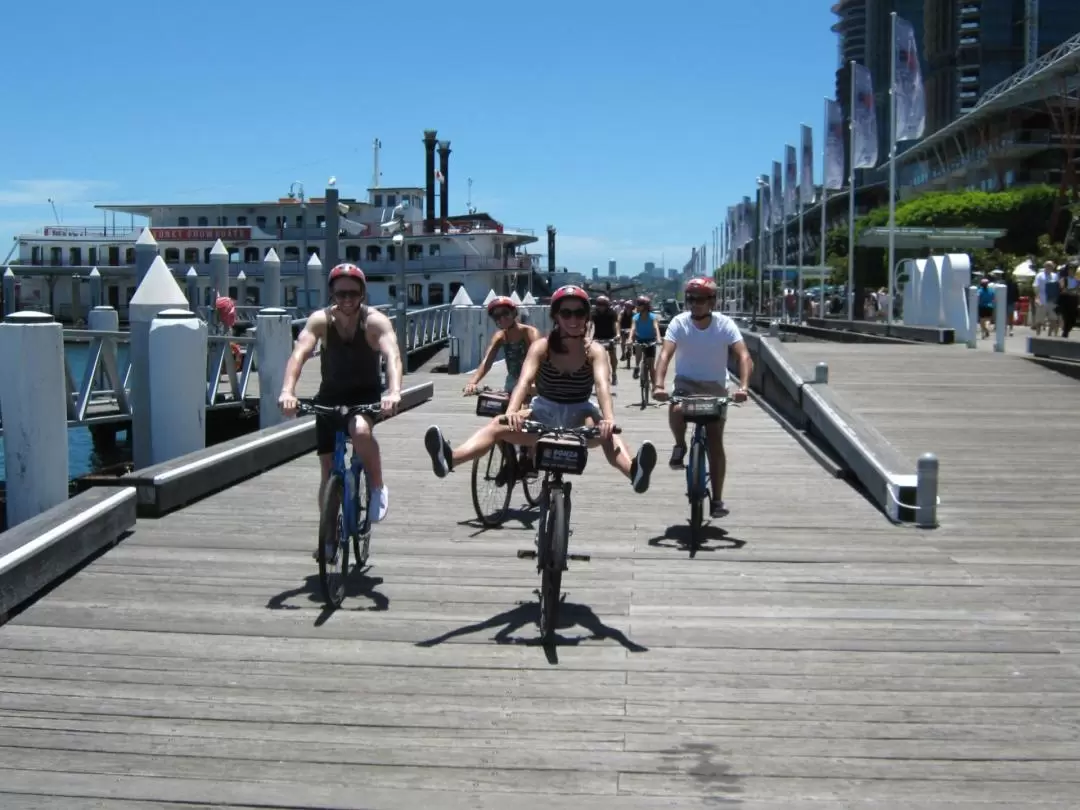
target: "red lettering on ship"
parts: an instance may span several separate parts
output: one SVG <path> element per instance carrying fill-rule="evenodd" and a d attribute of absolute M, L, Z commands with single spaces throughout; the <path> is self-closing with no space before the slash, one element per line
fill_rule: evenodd
<path fill-rule="evenodd" d="M 171 228 L 151 227 L 151 232 L 157 241 L 213 241 L 219 239 L 226 241 L 246 241 L 251 239 L 251 227 L 195 228 Z"/>

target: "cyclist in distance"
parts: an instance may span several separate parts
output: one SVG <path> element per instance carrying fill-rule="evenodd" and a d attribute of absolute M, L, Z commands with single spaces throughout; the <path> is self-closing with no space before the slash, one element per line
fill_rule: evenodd
<path fill-rule="evenodd" d="M 633 315 L 634 313 L 633 302 L 628 299 L 621 303 L 619 314 L 619 321 L 621 348 L 621 355 L 620 360 L 626 360 L 628 356 L 630 331 L 633 325 Z"/>
<path fill-rule="evenodd" d="M 651 299 L 643 294 L 636 299 L 637 310 L 632 317 L 632 337 L 634 344 L 634 363 L 633 378 L 638 380 L 640 373 L 640 366 L 643 349 L 639 344 L 653 342 L 660 344 L 659 320 L 651 310 Z M 656 346 L 644 350 L 646 358 L 655 358 Z"/>
<path fill-rule="evenodd" d="M 608 356 L 612 374 L 611 379 L 611 385 L 617 384 L 617 365 L 615 343 L 619 337 L 617 331 L 617 314 L 611 306 L 609 298 L 604 295 L 599 295 L 596 299 L 591 318 L 589 337 L 593 340 L 611 342 L 607 349 Z"/>
<path fill-rule="evenodd" d="M 500 296 L 491 300 L 487 307 L 487 313 L 495 323 L 498 329 L 491 339 L 482 363 L 464 387 L 463 392 L 467 395 L 476 393 L 477 386 L 490 370 L 501 347 L 506 366 L 505 391 L 512 392 L 516 386 L 529 346 L 541 338 L 540 331 L 533 326 L 519 323 L 517 306 L 510 297 Z"/>
<path fill-rule="evenodd" d="M 524 420 L 529 419 L 554 427 L 580 427 L 592 422 L 600 431 L 599 442 L 608 461 L 630 479 L 633 489 L 639 493 L 647 491 L 657 452 L 650 442 L 644 441 L 633 458 L 621 437 L 613 433 L 614 423 L 607 352 L 585 338 L 590 311 L 588 294 L 577 286 L 564 286 L 555 291 L 551 299 L 552 332 L 530 346 L 521 375 L 508 404 L 507 425 L 500 425 L 498 416 L 453 450 L 437 426 L 428 427 L 424 440 L 436 476 L 442 478 L 459 465 L 486 454 L 497 440 L 532 447 L 540 436 L 521 432 Z M 536 393 L 529 408 L 523 409 L 524 400 L 534 383 Z M 591 398 L 595 386 L 598 403 Z"/>
<path fill-rule="evenodd" d="M 342 263 L 330 270 L 328 282 L 333 304 L 310 314 L 287 364 L 278 404 L 285 415 L 294 416 L 298 406 L 295 390 L 303 366 L 312 355 L 318 341 L 322 341 L 320 360 L 321 380 L 316 399 L 321 405 L 350 406 L 381 403 L 383 417 L 393 413 L 399 405 L 402 380 L 402 361 L 393 325 L 384 314 L 366 305 L 366 277 L 356 264 Z M 383 478 L 379 446 L 373 434 L 374 417 L 358 414 L 348 427 L 354 450 L 362 461 L 371 488 L 369 508 L 371 522 L 383 521 L 388 509 L 388 491 Z M 319 505 L 328 479 L 333 457 L 336 429 L 326 419 L 316 419 L 316 447 L 321 469 Z M 380 378 L 380 354 L 386 359 L 387 390 L 383 392 Z"/>
<path fill-rule="evenodd" d="M 663 383 L 673 354 L 676 362 L 673 392 L 676 396 L 727 396 L 727 363 L 729 352 L 737 356 L 739 368 L 739 387 L 731 397 L 736 402 L 745 401 L 753 365 L 740 331 L 732 319 L 720 312 L 715 312 L 717 289 L 715 282 L 708 278 L 693 278 L 684 287 L 684 299 L 687 309 L 674 317 L 668 326 L 659 359 L 656 364 L 653 398 L 658 401 L 667 399 Z M 712 517 L 723 517 L 729 513 L 721 499 L 726 470 L 726 458 L 723 442 L 724 421 L 718 421 L 707 425 L 709 466 L 712 491 Z M 681 469 L 686 451 L 686 424 L 678 404 L 669 406 L 669 425 L 675 441 L 669 464 L 672 468 Z"/>

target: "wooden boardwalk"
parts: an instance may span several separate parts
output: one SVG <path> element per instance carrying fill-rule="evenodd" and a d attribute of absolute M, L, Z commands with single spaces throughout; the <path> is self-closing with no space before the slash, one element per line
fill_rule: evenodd
<path fill-rule="evenodd" d="M 158 521 L 141 521 L 133 535 L 0 628 L 0 808 L 119 808 L 197 807 L 578 810 L 738 807 L 750 810 L 999 807 L 1076 808 L 1080 802 L 1080 635 L 1074 630 L 1080 567 L 1068 563 L 1065 528 L 1026 537 L 1016 553 L 1006 545 L 1009 522 L 984 541 L 955 522 L 932 534 L 894 527 L 846 484 L 830 477 L 752 403 L 732 411 L 728 429 L 731 514 L 693 561 L 678 545 L 687 517 L 683 476 L 664 467 L 670 444 L 662 410 L 627 407 L 637 390 L 627 375 L 616 407 L 630 441 L 654 440 L 661 456 L 649 494 L 639 496 L 595 453 L 575 492 L 573 549 L 594 555 L 567 572 L 564 640 L 553 652 L 536 645 L 535 568 L 514 553 L 531 544 L 530 514 L 494 532 L 474 527 L 466 471 L 435 480 L 420 439 L 428 423 L 439 422 L 453 442 L 478 425 L 473 400 L 457 396 L 465 378 L 436 376 L 436 399 L 379 427 L 391 496 L 391 516 L 374 531 L 372 569 L 355 581 L 344 609 L 327 616 L 315 595 L 316 459 L 308 456 Z M 1052 566 L 1039 556 L 1059 549 Z"/>

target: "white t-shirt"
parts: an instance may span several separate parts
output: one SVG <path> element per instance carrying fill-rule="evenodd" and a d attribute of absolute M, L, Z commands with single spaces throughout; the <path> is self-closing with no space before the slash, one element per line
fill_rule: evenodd
<path fill-rule="evenodd" d="M 677 347 L 675 355 L 675 375 L 696 381 L 725 383 L 727 378 L 727 363 L 730 346 L 742 341 L 741 332 L 731 318 L 719 312 L 713 312 L 711 321 L 702 329 L 695 326 L 688 311 L 677 315 L 671 320 L 663 340 L 673 342 Z"/>
<path fill-rule="evenodd" d="M 1046 287 L 1050 284 L 1058 284 L 1059 280 L 1058 273 L 1053 271 L 1048 273 L 1044 270 L 1040 270 L 1036 275 L 1034 279 L 1033 285 L 1036 292 L 1036 297 L 1038 304 L 1045 306 L 1048 304 Z"/>

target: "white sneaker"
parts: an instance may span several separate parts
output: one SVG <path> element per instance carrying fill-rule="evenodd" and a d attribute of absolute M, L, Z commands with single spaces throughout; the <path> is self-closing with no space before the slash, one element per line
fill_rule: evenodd
<path fill-rule="evenodd" d="M 385 518 L 388 511 L 388 489 L 385 485 L 380 488 L 372 488 L 370 492 L 369 511 L 369 516 L 370 522 L 375 523 L 382 521 Z"/>

